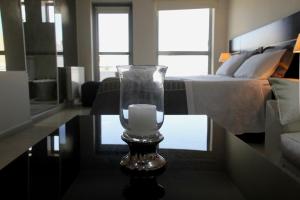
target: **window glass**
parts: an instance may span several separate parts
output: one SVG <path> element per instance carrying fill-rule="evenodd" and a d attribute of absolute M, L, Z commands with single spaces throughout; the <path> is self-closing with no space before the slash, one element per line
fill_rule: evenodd
<path fill-rule="evenodd" d="M 25 6 L 22 2 L 21 7 L 21 12 L 22 18 L 22 22 L 26 22 L 26 11 Z"/>
<path fill-rule="evenodd" d="M 209 9 L 190 9 L 188 10 L 171 10 L 159 11 L 159 51 L 208 51 L 209 47 L 209 19 L 210 15 Z"/>
<path fill-rule="evenodd" d="M 104 6 L 102 7 L 97 7 L 97 15 L 98 25 L 97 29 L 98 35 L 98 46 L 99 64 L 98 62 L 100 81 L 101 81 L 109 77 L 116 77 L 116 65 L 127 65 L 131 63 L 129 63 L 131 54 L 130 49 L 130 23 L 129 19 L 130 11 L 130 6 Z"/>
<path fill-rule="evenodd" d="M 2 24 L 1 11 L 0 12 L 0 51 L 4 51 L 5 50 L 4 45 L 4 41 L 3 28 Z"/>
<path fill-rule="evenodd" d="M 64 67 L 64 56 L 62 55 L 57 55 L 57 67 Z"/>
<path fill-rule="evenodd" d="M 100 64 L 100 79 L 101 81 L 109 77 L 115 77 L 117 71 L 116 66 L 119 65 L 128 65 L 129 63 L 129 55 L 101 55 L 99 56 Z"/>
<path fill-rule="evenodd" d="M 42 22 L 44 23 L 48 22 L 47 21 L 46 6 L 44 2 L 42 2 L 41 5 L 41 10 Z"/>
<path fill-rule="evenodd" d="M 56 42 L 56 46 L 57 52 L 63 52 L 63 36 L 62 23 L 62 19 L 61 14 L 55 14 L 55 28 Z"/>
<path fill-rule="evenodd" d="M 210 21 L 210 8 L 204 8 L 202 9 L 170 10 L 163 10 L 158 12 L 158 19 L 159 23 L 158 32 L 158 64 L 168 66 L 168 68 L 166 76 L 188 76 L 207 75 L 209 71 L 210 49 Z"/>
<path fill-rule="evenodd" d="M 42 22 L 45 23 L 54 23 L 55 21 L 55 16 L 54 5 L 54 1 L 50 0 L 49 1 L 45 0 L 47 1 L 42 1 L 41 4 L 41 10 Z"/>
<path fill-rule="evenodd" d="M 47 7 L 48 11 L 47 9 L 48 14 L 47 12 L 48 16 L 48 22 L 53 23 L 55 22 L 54 5 L 50 5 L 48 6 Z"/>
<path fill-rule="evenodd" d="M 116 66 L 119 65 L 128 65 L 129 63 L 129 55 L 100 55 L 99 58 L 100 62 L 100 66 L 102 70 L 116 71 Z"/>
<path fill-rule="evenodd" d="M 129 50 L 129 20 L 128 13 L 102 13 L 98 15 L 98 19 L 99 41 L 99 51 L 102 52 L 128 52 Z"/>
<path fill-rule="evenodd" d="M 208 56 L 206 55 L 160 55 L 159 58 L 159 64 L 162 65 L 168 66 L 168 68 L 166 76 L 188 76 L 207 75 L 208 73 Z"/>
<path fill-rule="evenodd" d="M 0 55 L 0 71 L 6 71 L 6 64 L 5 55 Z"/>
<path fill-rule="evenodd" d="M 5 52 L 4 41 L 3 28 L 2 24 L 1 11 L 0 12 L 0 71 L 6 71 L 6 63 Z"/>
<path fill-rule="evenodd" d="M 53 150 L 55 151 L 59 151 L 59 136 L 54 136 L 53 141 Z"/>
<path fill-rule="evenodd" d="M 100 55 L 99 60 L 100 58 L 100 66 L 106 67 L 110 67 L 114 69 L 115 71 L 115 67 L 118 65 L 128 65 L 129 63 L 129 55 Z"/>

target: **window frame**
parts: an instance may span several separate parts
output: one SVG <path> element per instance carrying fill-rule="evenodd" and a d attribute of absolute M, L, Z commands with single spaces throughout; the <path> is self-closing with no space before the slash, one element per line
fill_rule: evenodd
<path fill-rule="evenodd" d="M 93 24 L 92 22 L 93 28 L 93 47 L 94 51 L 93 56 L 94 56 L 93 63 L 93 74 L 94 80 L 100 81 L 100 58 L 99 60 L 100 55 L 128 55 L 129 57 L 129 65 L 132 65 L 133 61 L 133 28 L 132 21 L 133 23 L 132 16 L 132 3 L 97 3 L 93 4 Z M 127 52 L 100 52 L 98 47 L 99 41 L 99 34 L 98 30 L 99 30 L 98 24 L 98 20 L 99 8 L 101 8 L 102 7 L 116 7 L 114 8 L 123 7 L 128 7 L 129 12 L 128 13 L 129 21 L 128 19 L 129 39 L 128 37 L 129 43 L 129 51 Z"/>
<path fill-rule="evenodd" d="M 53 134 L 48 136 L 47 137 L 47 148 L 48 156 L 53 157 L 59 157 L 60 149 L 60 138 L 58 134 Z M 59 149 L 55 149 L 56 144 L 58 148 Z M 59 143 L 56 143 L 57 142 Z"/>
<path fill-rule="evenodd" d="M 43 13 L 41 17 L 42 17 L 42 23 L 55 23 L 55 16 L 54 17 L 54 22 L 51 22 L 50 19 L 50 13 L 49 8 L 52 7 L 53 7 L 54 11 L 55 9 L 55 4 L 54 0 L 43 0 L 45 1 L 41 1 L 41 14 L 44 10 L 45 14 L 45 19 L 43 19 Z M 44 9 L 43 11 L 43 7 L 44 5 Z M 53 14 L 55 15 L 55 13 Z M 46 21 L 43 21 L 44 20 Z"/>
<path fill-rule="evenodd" d="M 56 15 L 59 14 L 61 18 L 61 23 L 62 21 L 61 25 L 62 35 L 62 50 L 58 50 L 57 45 L 56 48 L 56 59 L 57 63 L 56 63 L 58 68 L 64 68 L 65 66 L 64 48 L 63 42 L 64 40 L 63 41 L 64 37 L 63 32 L 64 28 L 63 27 L 62 14 L 59 12 L 55 12 L 54 15 L 54 21 L 55 19 L 54 23 L 56 27 L 57 22 L 56 19 Z M 58 57 L 62 57 L 63 61 L 63 66 L 59 66 L 58 63 Z M 56 36 L 57 32 L 56 33 L 57 29 L 55 27 L 55 37 L 57 40 L 57 34 Z"/>
<path fill-rule="evenodd" d="M 157 12 L 157 62 L 159 65 L 159 56 L 184 56 L 203 55 L 208 56 L 208 74 L 211 74 L 212 72 L 212 25 L 213 13 L 212 8 L 194 8 L 197 9 L 208 9 L 209 11 L 209 31 L 208 50 L 206 51 L 159 51 L 159 15 Z M 160 11 L 162 10 L 158 10 L 158 12 Z"/>

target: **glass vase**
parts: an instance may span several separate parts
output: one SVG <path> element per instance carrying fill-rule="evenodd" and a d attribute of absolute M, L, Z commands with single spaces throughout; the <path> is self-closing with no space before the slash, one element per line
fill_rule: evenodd
<path fill-rule="evenodd" d="M 117 66 L 118 73 L 120 80 L 120 120 L 122 125 L 126 130 L 129 136 L 135 138 L 150 138 L 155 136 L 162 125 L 164 120 L 164 89 L 163 85 L 167 68 L 166 66 L 154 66 L 150 65 L 140 66 L 128 65 L 130 66 Z"/>
<path fill-rule="evenodd" d="M 152 171 L 163 170 L 166 164 L 166 160 L 158 153 L 158 144 L 164 139 L 158 130 L 162 126 L 164 119 L 164 89 L 163 84 L 167 67 L 163 66 L 134 66 L 119 66 L 117 67 L 120 80 L 120 121 L 125 130 L 120 138 L 128 144 L 129 149 L 129 153 L 122 158 L 120 164 L 125 169 L 132 171 L 147 172 Z"/>

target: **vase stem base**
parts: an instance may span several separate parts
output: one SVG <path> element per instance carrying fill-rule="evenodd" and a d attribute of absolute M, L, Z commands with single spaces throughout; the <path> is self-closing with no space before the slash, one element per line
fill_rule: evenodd
<path fill-rule="evenodd" d="M 157 139 L 153 139 L 148 142 L 144 140 L 140 142 L 136 141 L 137 140 L 132 140 L 128 134 L 124 133 L 121 138 L 124 141 L 128 144 L 129 148 L 129 153 L 122 158 L 120 164 L 121 166 L 126 168 L 130 170 L 147 172 L 148 171 L 155 171 L 164 168 L 167 162 L 166 161 L 158 152 L 158 145 L 163 139 L 163 137 L 160 133 L 157 135 Z"/>

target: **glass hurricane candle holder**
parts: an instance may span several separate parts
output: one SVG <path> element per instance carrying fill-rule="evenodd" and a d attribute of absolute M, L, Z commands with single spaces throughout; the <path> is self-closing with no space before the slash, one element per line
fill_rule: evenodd
<path fill-rule="evenodd" d="M 164 89 L 163 84 L 167 67 L 163 66 L 135 66 L 132 65 L 128 66 L 117 66 L 119 78 L 120 78 L 120 121 L 125 130 L 121 138 L 129 145 L 130 153 L 121 160 L 121 165 L 130 169 L 145 170 L 154 170 L 162 167 L 166 162 L 157 152 L 158 143 L 163 140 L 163 136 L 158 131 L 162 125 L 164 120 Z"/>
<path fill-rule="evenodd" d="M 161 66 L 117 66 L 120 80 L 120 120 L 122 125 L 131 137 L 142 138 L 153 137 L 162 125 L 164 120 L 164 89 L 163 84 L 167 67 Z"/>

